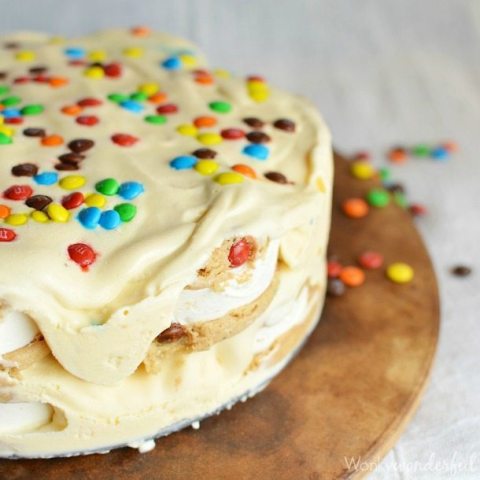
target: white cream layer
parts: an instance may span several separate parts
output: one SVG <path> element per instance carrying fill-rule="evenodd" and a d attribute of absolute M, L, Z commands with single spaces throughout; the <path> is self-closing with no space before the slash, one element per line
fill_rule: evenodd
<path fill-rule="evenodd" d="M 270 241 L 264 256 L 258 258 L 252 270 L 250 279 L 244 283 L 238 280 L 249 267 L 245 265 L 231 270 L 235 277 L 229 281 L 223 291 L 217 292 L 208 288 L 200 289 L 186 289 L 181 293 L 174 315 L 176 323 L 189 324 L 201 321 L 213 320 L 225 315 L 230 311 L 251 303 L 265 291 L 272 281 L 276 269 L 279 247 L 279 240 Z"/>
<path fill-rule="evenodd" d="M 0 319 L 0 355 L 2 355 L 14 351 L 29 344 L 39 332 L 39 331 L 35 323 L 25 314 L 12 310 L 4 310 Z"/>
<path fill-rule="evenodd" d="M 52 408 L 47 404 L 36 402 L 38 403 L 12 403 L 0 404 L 0 434 L 10 434 L 27 432 L 32 431 L 50 422 L 52 417 Z"/>
<path fill-rule="evenodd" d="M 308 292 L 307 288 L 303 288 L 297 298 L 287 300 L 277 305 L 272 305 L 261 317 L 261 326 L 256 335 L 254 349 L 255 353 L 261 352 L 267 349 L 277 339 L 286 332 L 296 325 L 304 321 L 310 307 L 308 303 Z"/>

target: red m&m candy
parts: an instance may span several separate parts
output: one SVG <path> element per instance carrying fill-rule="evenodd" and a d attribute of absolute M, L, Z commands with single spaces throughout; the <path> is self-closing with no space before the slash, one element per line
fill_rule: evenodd
<path fill-rule="evenodd" d="M 335 278 L 339 277 L 343 267 L 340 263 L 336 261 L 330 260 L 327 264 L 327 272 L 328 278 Z"/>
<path fill-rule="evenodd" d="M 28 185 L 13 185 L 7 189 L 4 193 L 4 197 L 13 200 L 25 200 L 32 196 L 33 192 L 32 188 Z"/>
<path fill-rule="evenodd" d="M 173 114 L 178 112 L 178 106 L 174 104 L 165 104 L 157 107 L 156 111 L 160 114 Z"/>
<path fill-rule="evenodd" d="M 232 245 L 229 252 L 228 258 L 231 267 L 238 267 L 242 265 L 248 261 L 252 254 L 252 244 L 249 240 L 245 238 L 241 238 Z"/>
<path fill-rule="evenodd" d="M 16 234 L 13 230 L 5 228 L 0 228 L 0 242 L 10 242 L 12 241 L 16 238 Z"/>
<path fill-rule="evenodd" d="M 103 68 L 105 75 L 108 77 L 114 78 L 119 77 L 122 75 L 122 68 L 120 64 L 116 63 L 110 63 L 112 64 L 105 65 Z"/>
<path fill-rule="evenodd" d="M 102 105 L 103 102 L 101 100 L 91 97 L 86 97 L 77 102 L 77 105 L 81 107 L 94 107 Z"/>
<path fill-rule="evenodd" d="M 128 134 L 124 134 L 120 133 L 118 134 L 114 134 L 111 138 L 114 143 L 120 146 L 126 146 L 124 147 L 132 146 L 140 140 L 136 137 Z"/>
<path fill-rule="evenodd" d="M 93 126 L 99 123 L 99 119 L 97 116 L 89 115 L 83 115 L 76 118 L 76 122 L 81 125 L 88 126 Z"/>
<path fill-rule="evenodd" d="M 221 131 L 221 135 L 224 139 L 229 140 L 235 140 L 243 138 L 245 135 L 244 131 L 240 129 L 236 128 L 226 128 L 228 129 L 224 129 Z"/>
<path fill-rule="evenodd" d="M 383 264 L 383 255 L 377 252 L 371 251 L 367 251 L 358 256 L 358 261 L 359 265 L 365 269 L 371 270 L 372 269 L 376 269 L 380 268 Z"/>
<path fill-rule="evenodd" d="M 83 270 L 87 270 L 89 266 L 95 262 L 96 258 L 96 254 L 94 250 L 88 245 L 81 243 L 77 243 L 69 246 L 68 249 L 68 254 L 71 260 L 80 266 Z"/>
<path fill-rule="evenodd" d="M 69 210 L 77 208 L 84 202 L 84 197 L 83 193 L 79 192 L 73 192 L 63 198 L 62 203 L 63 207 Z"/>

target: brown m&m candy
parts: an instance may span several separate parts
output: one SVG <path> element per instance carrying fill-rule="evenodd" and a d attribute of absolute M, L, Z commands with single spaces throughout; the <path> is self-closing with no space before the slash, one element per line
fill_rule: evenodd
<path fill-rule="evenodd" d="M 41 128 L 31 127 L 23 130 L 23 134 L 28 137 L 44 137 L 46 134 L 45 129 Z"/>
<path fill-rule="evenodd" d="M 296 128 L 296 127 L 295 123 L 291 120 L 287 119 L 277 119 L 273 124 L 274 127 L 278 129 L 282 130 L 286 132 L 294 132 Z"/>
<path fill-rule="evenodd" d="M 52 199 L 52 198 L 46 195 L 34 195 L 32 196 L 26 200 L 25 204 L 29 207 L 40 211 L 47 207 L 53 200 Z"/>
<path fill-rule="evenodd" d="M 81 153 L 86 151 L 90 149 L 94 146 L 94 141 L 89 139 L 75 139 L 68 143 L 68 147 L 72 152 L 77 153 Z"/>
<path fill-rule="evenodd" d="M 217 152 L 211 149 L 207 148 L 200 148 L 191 153 L 196 157 L 202 159 L 212 159 L 216 157 L 217 153 Z"/>
<path fill-rule="evenodd" d="M 254 144 L 265 143 L 270 142 L 271 139 L 270 136 L 263 132 L 259 131 L 251 131 L 253 132 L 249 132 L 246 136 L 247 140 Z"/>
<path fill-rule="evenodd" d="M 12 175 L 19 177 L 21 176 L 25 176 L 30 177 L 35 176 L 38 172 L 38 168 L 35 164 L 29 163 L 22 163 L 24 164 L 19 164 L 13 167 L 11 170 Z"/>
<path fill-rule="evenodd" d="M 258 118 L 254 117 L 248 117 L 243 119 L 243 122 L 249 126 L 253 128 L 262 128 L 265 124 L 265 122 Z"/>
<path fill-rule="evenodd" d="M 287 184 L 289 183 L 286 177 L 286 176 L 279 172 L 272 171 L 264 174 L 265 177 L 269 180 L 276 183 L 283 184 Z"/>

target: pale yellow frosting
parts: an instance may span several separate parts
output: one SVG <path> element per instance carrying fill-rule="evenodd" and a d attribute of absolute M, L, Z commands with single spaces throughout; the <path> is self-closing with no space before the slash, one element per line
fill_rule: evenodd
<path fill-rule="evenodd" d="M 40 186 L 29 178 L 11 176 L 11 167 L 28 161 L 39 165 L 40 172 L 54 171 L 55 157 L 67 151 L 66 146 L 43 147 L 39 139 L 21 135 L 25 127 L 40 127 L 66 141 L 85 137 L 96 142 L 77 172 L 59 172 L 59 179 L 72 174 L 86 176 L 86 184 L 77 190 L 92 194 L 98 181 L 112 176 L 120 182 L 135 181 L 144 184 L 145 192 L 132 202 L 139 209 L 136 218 L 114 230 L 86 230 L 75 217 L 80 209 L 72 210 L 67 223 L 29 221 L 23 226 L 0 225 L 15 231 L 17 238 L 9 243 L 0 243 L 0 303 L 33 318 L 54 355 L 23 372 L 20 381 L 1 374 L 0 393 L 12 401 L 48 402 L 68 417 L 69 429 L 52 449 L 56 452 L 69 435 L 99 430 L 94 447 L 118 444 L 129 431 L 133 440 L 155 434 L 155 428 L 169 426 L 169 421 L 201 415 L 260 383 L 279 369 L 274 366 L 238 383 L 254 356 L 254 335 L 262 325 L 260 320 L 236 337 L 184 360 L 181 371 L 175 372 L 175 359 L 169 359 L 162 374 L 151 376 L 139 369 L 153 340 L 171 324 L 178 297 L 223 240 L 244 235 L 280 240 L 280 257 L 286 265 L 277 300 L 281 305 L 289 294 L 293 302 L 306 283 L 323 291 L 325 254 L 330 217 L 332 166 L 330 134 L 316 109 L 306 100 L 268 85 L 266 95 L 255 99 L 247 80 L 222 73 L 212 74 L 213 85 L 195 82 L 195 68 L 205 68 L 203 56 L 190 43 L 157 33 L 139 37 L 121 29 L 72 40 L 50 39 L 44 35 L 20 34 L 7 39 L 21 43 L 19 48 L 0 51 L 0 70 L 9 72 L 5 84 L 26 73 L 31 66 L 47 65 L 50 74 L 68 78 L 68 85 L 56 88 L 33 82 L 13 85 L 8 95 L 18 95 L 24 104 L 43 104 L 46 111 L 16 126 L 11 145 L 0 145 L 0 175 L 2 191 L 14 184 L 30 184 L 36 193 L 48 195 L 58 202 L 68 193 L 58 185 Z M 240 128 L 246 132 L 254 130 L 242 121 L 245 117 L 258 117 L 266 123 L 262 130 L 270 136 L 268 160 L 261 161 L 241 153 L 248 140 L 225 140 L 211 147 L 217 152 L 218 173 L 206 177 L 193 170 L 174 170 L 168 162 L 204 146 L 197 137 L 179 134 L 178 125 L 191 125 L 194 118 L 204 115 L 216 117 L 218 124 L 200 131 L 217 133 L 226 128 Z M 146 83 L 156 84 L 179 109 L 164 125 L 153 125 L 142 120 L 145 114 L 155 113 L 155 106 L 145 102 L 145 111 L 137 115 L 106 99 L 111 92 L 130 94 Z M 93 78 L 85 75 L 85 67 L 70 67 L 64 50 L 73 45 L 111 61 L 121 61 L 124 73 L 118 78 Z M 60 110 L 88 96 L 103 100 L 103 105 L 87 110 L 101 121 L 93 127 L 81 126 Z M 68 245 L 81 242 L 91 246 L 98 255 L 94 264 L 85 272 L 67 256 Z M 214 180 L 216 174 L 230 171 L 234 164 L 246 164 L 256 171 L 257 179 L 245 177 L 243 183 L 222 185 Z M 38 436 L 0 436 L 0 442 L 25 455 L 39 453 Z M 179 52 L 186 57 L 181 69 L 173 71 L 161 67 L 162 60 Z M 179 411 L 150 424 L 161 413 L 152 399 L 159 398 L 171 407 L 178 401 Z M 133 147 L 123 147 L 111 142 L 111 135 L 124 132 L 140 139 Z M 231 113 L 221 114 L 211 110 L 208 103 L 219 100 L 231 103 Z M 285 117 L 296 123 L 295 133 L 275 128 L 272 122 Z M 292 183 L 284 185 L 263 178 L 264 172 L 281 172 Z M 33 212 L 20 201 L 0 200 L 18 214 Z M 227 385 L 223 392 L 208 399 L 210 382 Z M 116 417 L 127 426 L 116 435 L 110 424 Z M 88 450 L 88 441 L 77 440 L 68 449 Z M 189 382 L 202 398 L 194 409 Z M 106 210 L 124 201 L 117 197 L 108 197 Z M 88 417 L 90 394 L 99 400 Z M 181 378 L 181 387 L 174 387 L 174 378 Z M 112 405 L 112 396 L 126 400 Z M 317 297 L 311 300 L 312 309 L 320 303 Z M 134 397 L 126 393 L 133 390 L 142 393 Z M 205 373 L 203 386 L 197 381 Z"/>

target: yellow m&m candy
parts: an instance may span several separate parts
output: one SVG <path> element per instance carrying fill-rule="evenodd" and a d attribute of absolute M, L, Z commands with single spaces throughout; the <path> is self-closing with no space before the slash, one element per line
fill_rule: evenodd
<path fill-rule="evenodd" d="M 84 176 L 78 175 L 68 175 L 60 180 L 59 182 L 59 186 L 64 189 L 69 190 L 75 190 L 82 187 L 85 184 L 86 180 Z"/>
<path fill-rule="evenodd" d="M 100 79 L 104 77 L 105 74 L 104 69 L 98 66 L 88 67 L 84 72 L 84 75 L 89 78 L 96 79 Z"/>
<path fill-rule="evenodd" d="M 212 160 L 200 160 L 194 167 L 196 171 L 203 175 L 211 175 L 217 171 L 219 167 L 219 165 L 216 161 Z"/>
<path fill-rule="evenodd" d="M 67 209 L 65 209 L 62 205 L 54 203 L 50 203 L 47 208 L 47 213 L 50 219 L 56 222 L 65 223 L 69 220 L 70 214 Z"/>
<path fill-rule="evenodd" d="M 202 133 L 197 136 L 197 140 L 204 145 L 210 146 L 220 144 L 223 140 L 220 134 L 214 133 L 209 132 L 207 133 Z"/>
<path fill-rule="evenodd" d="M 20 213 L 16 214 L 11 214 L 6 218 L 5 219 L 5 223 L 6 223 L 13 226 L 20 226 L 26 224 L 28 220 L 28 215 L 23 213 Z"/>
<path fill-rule="evenodd" d="M 239 173 L 235 172 L 226 172 L 218 175 L 215 179 L 215 181 L 221 185 L 238 184 L 243 182 L 244 181 L 244 177 Z"/>
<path fill-rule="evenodd" d="M 49 217 L 48 216 L 45 212 L 36 210 L 31 213 L 31 218 L 35 221 L 39 223 L 46 223 L 49 221 Z"/>
<path fill-rule="evenodd" d="M 403 284 L 408 283 L 413 280 L 414 276 L 414 272 L 413 268 L 409 265 L 401 262 L 397 262 L 392 264 L 388 266 L 386 273 L 388 278 L 395 283 Z"/>
<path fill-rule="evenodd" d="M 369 162 L 365 161 L 356 161 L 351 164 L 350 168 L 350 172 L 355 178 L 363 180 L 367 180 L 372 178 L 376 173 L 375 169 Z"/>
<path fill-rule="evenodd" d="M 182 124 L 177 127 L 177 132 L 183 135 L 188 136 L 195 136 L 197 133 L 197 129 L 194 125 L 188 124 Z"/>
<path fill-rule="evenodd" d="M 84 202 L 88 207 L 92 207 L 103 208 L 106 204 L 106 199 L 103 195 L 96 193 L 92 193 L 86 197 Z"/>
<path fill-rule="evenodd" d="M 20 61 L 24 61 L 26 62 L 35 60 L 36 56 L 35 52 L 31 51 L 21 51 L 17 53 L 16 52 L 15 58 Z"/>

